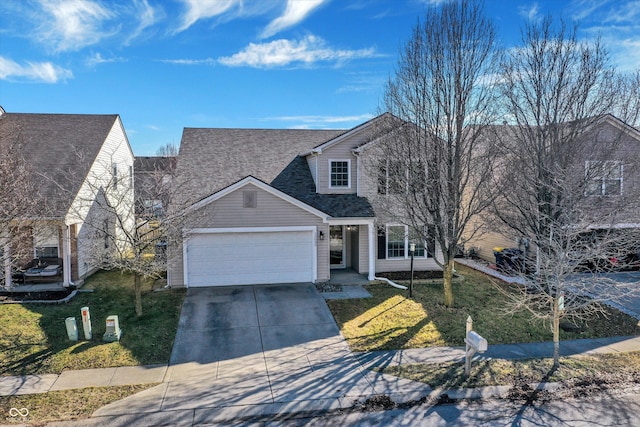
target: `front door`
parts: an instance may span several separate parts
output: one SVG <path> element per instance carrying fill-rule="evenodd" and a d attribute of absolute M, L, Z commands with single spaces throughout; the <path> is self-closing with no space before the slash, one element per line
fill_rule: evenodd
<path fill-rule="evenodd" d="M 345 268 L 345 251 L 344 253 L 345 244 L 344 227 L 340 225 L 336 226 L 329 226 L 330 242 L 330 268 Z"/>

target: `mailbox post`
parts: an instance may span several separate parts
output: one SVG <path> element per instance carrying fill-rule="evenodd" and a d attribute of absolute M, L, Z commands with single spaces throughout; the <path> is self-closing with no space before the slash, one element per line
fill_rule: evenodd
<path fill-rule="evenodd" d="M 471 329 L 473 329 L 473 323 L 472 319 L 469 315 L 466 322 L 466 335 L 465 342 L 466 346 L 465 357 L 465 376 L 470 376 L 471 362 L 473 355 L 477 352 L 484 353 L 488 348 L 488 341 Z"/>

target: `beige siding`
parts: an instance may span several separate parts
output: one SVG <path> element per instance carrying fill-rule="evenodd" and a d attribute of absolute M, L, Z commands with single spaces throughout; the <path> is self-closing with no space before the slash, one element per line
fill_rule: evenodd
<path fill-rule="evenodd" d="M 358 164 L 356 156 L 353 155 L 352 150 L 368 141 L 369 134 L 365 128 L 327 148 L 318 157 L 318 192 L 325 194 L 348 194 L 357 192 L 358 184 Z M 330 180 L 330 160 L 350 160 L 350 176 L 351 184 L 349 189 L 329 188 Z"/>
<path fill-rule="evenodd" d="M 318 281 L 327 281 L 329 276 L 328 224 L 324 224 L 321 218 L 251 184 L 249 184 L 200 209 L 189 221 L 190 228 L 216 228 L 314 226 L 326 236 L 324 240 L 317 239 L 318 248 L 317 255 Z M 171 258 L 169 262 L 171 285 L 177 287 L 183 286 L 183 259 L 182 248 L 177 246 L 169 252 Z M 243 208 L 243 191 L 257 191 L 257 208 Z"/>
<path fill-rule="evenodd" d="M 488 232 L 475 239 L 471 240 L 464 246 L 467 251 L 471 247 L 475 248 L 479 257 L 490 262 L 495 262 L 495 257 L 492 249 L 496 247 L 507 248 L 517 248 L 519 244 L 515 240 L 505 236 L 503 234 L 496 232 Z"/>

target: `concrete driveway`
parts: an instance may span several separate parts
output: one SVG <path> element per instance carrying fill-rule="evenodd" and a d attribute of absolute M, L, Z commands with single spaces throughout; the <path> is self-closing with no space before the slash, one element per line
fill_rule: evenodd
<path fill-rule="evenodd" d="M 312 284 L 287 284 L 280 285 L 204 288 L 189 288 L 182 310 L 177 334 L 166 379 L 166 389 L 160 410 L 167 411 L 194 408 L 283 403 L 307 400 L 323 401 L 332 404 L 340 397 L 374 395 L 374 388 L 366 376 L 372 373 L 363 370 L 348 348 L 324 300 Z"/>
<path fill-rule="evenodd" d="M 609 293 L 612 289 L 619 292 L 620 298 L 609 303 L 624 312 L 640 320 L 640 272 L 635 271 L 630 272 L 602 273 L 598 275 L 606 279 L 606 283 L 610 283 L 615 286 L 609 289 Z"/>

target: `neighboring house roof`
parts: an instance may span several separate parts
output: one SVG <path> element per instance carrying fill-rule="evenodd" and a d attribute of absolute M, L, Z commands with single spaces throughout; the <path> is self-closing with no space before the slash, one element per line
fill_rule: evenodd
<path fill-rule="evenodd" d="M 147 198 L 159 198 L 160 193 L 165 189 L 165 179 L 171 177 L 175 171 L 177 161 L 177 157 L 173 156 L 168 157 L 162 156 L 143 156 L 134 158 L 135 194 L 136 200 Z"/>
<path fill-rule="evenodd" d="M 70 208 L 73 200 L 114 124 L 118 119 L 118 115 L 50 114 L 6 113 L 0 114 L 0 144 L 19 144 L 21 153 L 34 172 L 33 177 L 39 193 L 47 196 L 47 217 L 64 217 Z"/>
<path fill-rule="evenodd" d="M 134 158 L 134 169 L 135 173 L 144 172 L 148 173 L 163 172 L 172 172 L 175 168 L 177 160 L 177 157 L 169 156 L 138 156 Z"/>
<path fill-rule="evenodd" d="M 367 199 L 363 197 L 359 197 L 355 194 L 320 194 L 316 193 L 316 187 L 305 157 L 298 156 L 272 181 L 271 185 L 281 191 L 335 218 L 344 217 L 375 217 L 373 208 Z"/>
<path fill-rule="evenodd" d="M 271 183 L 298 155 L 345 132 L 344 130 L 257 129 L 184 128 L 176 170 L 176 189 L 184 198 L 183 202 L 190 204 L 206 197 L 248 176 L 252 176 L 267 183 Z"/>

